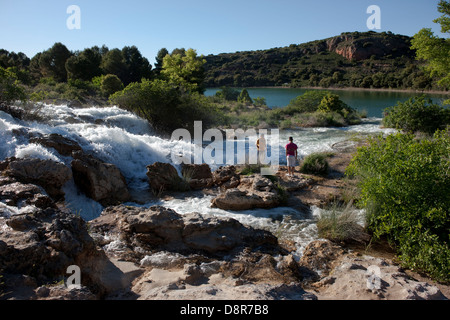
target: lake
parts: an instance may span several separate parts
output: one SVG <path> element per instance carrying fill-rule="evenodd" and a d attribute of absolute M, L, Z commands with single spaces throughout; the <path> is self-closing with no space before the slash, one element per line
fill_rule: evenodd
<path fill-rule="evenodd" d="M 400 101 L 402 102 L 421 93 L 407 92 L 364 90 L 336 90 L 328 89 L 326 90 L 339 95 L 342 100 L 350 106 L 360 111 L 366 111 L 368 117 L 372 117 L 381 118 L 384 109 L 391 106 L 395 105 Z M 285 88 L 247 88 L 250 96 L 253 99 L 257 97 L 264 97 L 268 106 L 272 108 L 277 107 L 283 107 L 288 105 L 291 100 L 304 93 L 309 90 L 319 90 L 317 89 Z M 441 104 L 443 100 L 448 99 L 448 95 L 442 94 L 426 94 L 426 96 L 431 98 L 436 103 Z M 205 96 L 212 96 L 221 88 L 210 88 L 205 91 Z M 235 88 L 241 91 L 242 88 Z"/>

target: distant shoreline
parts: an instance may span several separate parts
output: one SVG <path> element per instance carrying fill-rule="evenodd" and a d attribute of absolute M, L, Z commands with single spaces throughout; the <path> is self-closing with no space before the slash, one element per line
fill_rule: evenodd
<path fill-rule="evenodd" d="M 348 87 L 339 87 L 341 88 L 333 87 L 297 87 L 275 86 L 254 86 L 250 87 L 243 87 L 241 88 L 254 89 L 291 89 L 324 90 L 331 90 L 352 91 L 356 91 L 389 92 L 399 92 L 408 93 L 429 94 L 433 94 L 446 95 L 450 96 L 450 91 L 423 90 L 409 89 L 402 89 L 380 88 L 370 88 Z M 207 89 L 216 89 L 220 90 L 220 87 L 211 87 Z M 237 87 L 240 88 L 242 87 Z"/>

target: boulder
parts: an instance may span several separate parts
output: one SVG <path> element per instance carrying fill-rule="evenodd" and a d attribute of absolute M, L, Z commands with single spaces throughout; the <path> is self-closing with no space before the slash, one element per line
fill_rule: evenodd
<path fill-rule="evenodd" d="M 147 255 L 151 255 L 154 250 L 165 250 L 173 252 L 203 252 L 207 254 L 219 254 L 225 252 L 229 252 L 242 247 L 271 246 L 277 247 L 277 238 L 267 231 L 259 230 L 244 226 L 235 219 L 214 217 L 205 217 L 198 213 L 193 213 L 180 215 L 173 210 L 158 206 L 153 206 L 149 208 L 132 208 L 121 205 L 106 208 L 99 217 L 89 222 L 92 232 L 114 239 L 120 239 L 124 244 L 125 248 L 132 248 L 124 251 L 122 246 L 119 253 L 125 257 L 141 260 Z M 137 247 L 141 248 L 138 250 L 131 249 Z"/>
<path fill-rule="evenodd" d="M 124 201 L 128 201 L 130 197 L 125 178 L 117 167 L 113 164 L 101 162 L 102 161 L 80 151 L 77 151 L 72 154 L 74 159 L 71 164 L 75 184 L 89 197 L 105 206 L 117 204 Z"/>
<path fill-rule="evenodd" d="M 70 169 L 62 163 L 51 160 L 44 160 L 33 158 L 19 159 L 11 158 L 4 161 L 8 164 L 4 170 L 4 174 L 14 178 L 21 182 L 36 184 L 43 187 L 50 196 L 56 200 L 61 200 L 64 196 L 64 192 L 61 187 L 67 182 L 72 179 L 72 173 Z M 0 167 L 5 167 L 4 163 Z"/>
<path fill-rule="evenodd" d="M 214 182 L 212 173 L 210 168 L 208 164 L 182 164 L 182 175 L 188 182 L 191 189 L 197 189 L 208 188 L 212 186 Z"/>
<path fill-rule="evenodd" d="M 272 208 L 278 206 L 281 201 L 280 195 L 271 180 L 264 176 L 258 175 L 251 175 L 241 179 L 238 187 L 225 190 L 212 200 L 212 206 L 226 210 L 245 210 L 257 208 Z"/>
<path fill-rule="evenodd" d="M 213 178 L 214 184 L 221 187 L 221 189 L 225 189 L 234 188 L 238 186 L 240 182 L 240 177 L 236 172 L 236 167 L 232 165 L 228 165 L 230 166 L 222 166 L 215 170 L 213 174 Z"/>
<path fill-rule="evenodd" d="M 66 274 L 67 266 L 72 265 L 79 265 L 83 272 L 88 270 L 83 268 L 87 257 L 97 255 L 95 244 L 87 231 L 86 222 L 78 216 L 65 213 L 56 209 L 48 208 L 37 211 L 32 214 L 18 214 L 5 219 L 0 219 L 0 270 L 6 273 L 30 275 L 41 281 L 51 281 Z"/>
<path fill-rule="evenodd" d="M 78 143 L 59 134 L 52 133 L 52 134 L 47 135 L 40 137 L 31 138 L 29 143 L 35 143 L 40 144 L 46 147 L 53 148 L 60 154 L 64 156 L 71 156 L 73 151 L 81 151 L 82 149 Z"/>
<path fill-rule="evenodd" d="M 146 174 L 149 180 L 150 185 L 152 190 L 159 192 L 165 190 L 178 190 L 181 180 L 175 167 L 168 163 L 156 162 L 147 166 L 147 172 Z"/>
<path fill-rule="evenodd" d="M 22 207 L 30 205 L 34 206 L 38 208 L 44 209 L 48 207 L 54 207 L 55 205 L 53 201 L 46 193 L 42 188 L 36 185 L 32 184 L 24 184 L 17 182 L 10 181 L 11 183 L 6 184 L 6 183 L 0 186 L 0 200 L 4 202 L 7 206 Z"/>

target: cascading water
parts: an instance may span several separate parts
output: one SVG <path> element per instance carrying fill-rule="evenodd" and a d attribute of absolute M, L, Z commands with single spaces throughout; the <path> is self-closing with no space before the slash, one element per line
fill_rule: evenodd
<path fill-rule="evenodd" d="M 146 166 L 155 162 L 171 162 L 171 153 L 182 154 L 190 142 L 164 139 L 156 135 L 147 121 L 129 112 L 114 106 L 110 107 L 73 108 L 65 105 L 54 105 L 42 104 L 39 110 L 40 117 L 45 121 L 27 121 L 17 120 L 7 113 L 0 111 L 0 160 L 13 156 L 20 158 L 30 157 L 55 160 L 70 167 L 72 156 L 62 156 L 54 149 L 31 143 L 28 137 L 46 134 L 56 133 L 75 141 L 87 152 L 106 162 L 116 165 L 125 177 L 129 188 L 136 193 L 148 192 L 149 186 L 146 174 Z M 167 201 L 153 200 L 143 205 L 148 206 L 157 204 L 172 208 L 181 214 L 195 211 L 205 215 L 216 215 L 232 217 L 244 224 L 269 230 L 276 235 L 293 240 L 297 243 L 300 255 L 303 247 L 318 236 L 314 221 L 320 210 L 312 207 L 311 212 L 299 212 L 292 208 L 276 208 L 268 210 L 259 209 L 234 212 L 209 207 L 212 197 L 203 195 L 198 197 L 194 196 L 182 200 L 178 199 Z M 283 146 L 290 135 L 299 146 L 300 155 L 304 156 L 313 152 L 332 150 L 332 144 L 346 140 L 356 134 L 364 134 L 387 131 L 379 128 L 379 119 L 368 119 L 360 125 L 344 128 L 315 128 L 280 132 L 280 165 L 285 163 Z M 85 220 L 91 220 L 100 215 L 103 207 L 80 192 L 72 179 L 64 186 L 66 205 L 75 213 L 80 214 Z M 22 212 L 28 208 L 15 209 L 9 208 L 9 214 Z M 5 204 L 0 203 L 4 212 L 8 209 Z M 139 205 L 133 202 L 128 205 Z"/>

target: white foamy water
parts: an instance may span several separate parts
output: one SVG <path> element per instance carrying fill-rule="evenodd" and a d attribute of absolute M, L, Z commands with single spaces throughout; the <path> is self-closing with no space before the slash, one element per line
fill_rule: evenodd
<path fill-rule="evenodd" d="M 147 121 L 129 112 L 116 107 L 92 108 L 72 108 L 65 105 L 44 105 L 39 108 L 40 115 L 44 117 L 45 122 L 20 121 L 1 111 L 0 112 L 0 160 L 13 156 L 20 158 L 30 157 L 44 159 L 51 159 L 65 164 L 70 167 L 71 157 L 64 157 L 53 149 L 29 142 L 29 136 L 34 135 L 56 133 L 78 142 L 83 149 L 106 162 L 115 164 L 125 177 L 129 188 L 135 193 L 148 192 L 149 185 L 146 173 L 146 166 L 155 162 L 171 162 L 171 152 L 182 154 L 190 142 L 168 140 L 155 135 Z M 310 213 L 299 212 L 291 208 L 258 209 L 236 212 L 210 208 L 211 196 L 178 200 L 152 202 L 144 205 L 160 204 L 173 209 L 181 214 L 195 211 L 205 215 L 211 215 L 231 217 L 247 225 L 268 230 L 282 238 L 288 238 L 296 242 L 300 253 L 304 245 L 318 237 L 315 220 L 320 210 L 313 207 Z M 298 144 L 301 157 L 317 151 L 330 151 L 335 143 L 347 140 L 357 134 L 371 134 L 381 132 L 389 133 L 394 130 L 381 129 L 379 125 L 380 119 L 369 118 L 360 125 L 344 128 L 312 128 L 297 130 L 280 131 L 280 143 L 279 148 L 280 164 L 285 164 L 284 148 L 289 136 L 293 136 L 294 142 Z M 86 220 L 91 220 L 100 215 L 103 209 L 102 205 L 83 195 L 71 179 L 64 187 L 66 204 L 73 212 L 79 214 Z M 0 211 L 7 215 L 16 214 L 34 208 L 21 208 L 17 209 L 1 204 Z M 211 167 L 216 168 L 220 163 Z"/>

